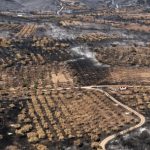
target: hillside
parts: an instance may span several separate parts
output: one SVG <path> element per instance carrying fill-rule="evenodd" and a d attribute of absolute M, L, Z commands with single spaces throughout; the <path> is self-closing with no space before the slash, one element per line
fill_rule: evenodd
<path fill-rule="evenodd" d="M 12 10 L 24 10 L 28 11 L 37 10 L 44 10 L 49 11 L 47 10 L 53 11 L 57 10 L 57 9 L 59 6 L 59 1 L 51 0 L 0 0 L 0 9 L 1 11 Z M 78 0 L 81 2 L 85 4 L 90 8 L 96 8 L 100 7 L 104 5 L 106 5 L 110 7 L 116 7 L 117 4 L 119 6 L 117 7 L 130 6 L 134 6 L 139 4 L 142 5 L 148 5 L 150 2 L 147 0 Z"/>

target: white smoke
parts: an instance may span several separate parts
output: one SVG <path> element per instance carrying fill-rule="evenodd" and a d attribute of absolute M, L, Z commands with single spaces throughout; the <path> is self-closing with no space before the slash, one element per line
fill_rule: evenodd
<path fill-rule="evenodd" d="M 115 1 L 113 0 L 112 1 L 112 5 L 115 5 Z"/>
<path fill-rule="evenodd" d="M 80 45 L 82 46 L 73 47 L 71 50 L 77 54 L 83 57 L 88 58 L 95 60 L 96 60 L 95 55 L 94 53 L 90 51 L 88 47 L 84 45 Z"/>
<path fill-rule="evenodd" d="M 94 65 L 98 66 L 109 67 L 109 65 L 105 65 L 99 62 L 96 58 L 95 52 L 92 52 L 90 51 L 88 46 L 86 45 L 79 45 L 81 46 L 73 47 L 71 50 L 71 51 L 80 56 L 83 58 L 87 58 L 91 60 L 93 60 L 91 61 L 95 64 Z"/>
<path fill-rule="evenodd" d="M 60 39 L 58 40 L 67 39 L 71 39 L 69 40 L 75 39 L 75 35 L 69 32 L 68 32 L 64 29 L 60 28 L 60 27 L 55 25 L 49 24 L 49 26 L 50 30 L 46 33 L 49 35 L 50 35 L 55 39 Z"/>

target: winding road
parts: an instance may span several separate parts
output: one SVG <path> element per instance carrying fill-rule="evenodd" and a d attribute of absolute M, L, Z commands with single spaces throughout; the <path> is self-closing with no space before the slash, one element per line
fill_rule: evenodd
<path fill-rule="evenodd" d="M 106 150 L 106 146 L 108 143 L 119 135 L 123 135 L 136 129 L 142 126 L 142 124 L 143 126 L 146 120 L 144 116 L 131 108 L 128 106 L 122 103 L 113 97 L 108 93 L 101 88 L 106 88 L 106 87 L 108 88 L 112 86 L 110 85 L 100 85 L 98 86 L 89 86 L 75 87 L 73 88 L 78 88 L 90 90 L 95 90 L 100 92 L 104 94 L 111 100 L 115 103 L 122 107 L 139 118 L 140 120 L 140 122 L 134 126 L 131 127 L 127 129 L 123 130 L 118 133 L 111 135 L 102 140 L 99 144 L 100 149 L 98 150 Z M 69 89 L 71 89 L 71 87 L 69 88 L 58 88 L 56 89 L 58 90 Z M 130 87 L 142 87 L 138 85 L 133 85 L 135 86 L 127 86 Z M 57 90 L 53 89 L 49 89 L 52 90 Z M 150 87 L 150 86 L 146 86 L 149 87 Z"/>
<path fill-rule="evenodd" d="M 64 8 L 63 3 L 61 1 L 60 4 L 61 8 L 57 11 L 57 15 L 61 15 L 60 14 Z"/>
<path fill-rule="evenodd" d="M 113 139 L 117 137 L 117 135 L 123 135 L 140 127 L 143 125 L 144 125 L 144 124 L 146 120 L 144 116 L 131 108 L 126 105 L 125 105 L 117 100 L 109 94 L 103 90 L 101 89 L 95 89 L 103 93 L 110 99 L 117 104 L 121 106 L 138 117 L 140 120 L 140 122 L 136 125 L 127 129 L 123 130 L 116 134 L 111 135 L 107 137 L 102 141 L 100 143 L 100 147 L 104 150 L 106 150 L 106 146 L 108 143 L 109 142 Z"/>

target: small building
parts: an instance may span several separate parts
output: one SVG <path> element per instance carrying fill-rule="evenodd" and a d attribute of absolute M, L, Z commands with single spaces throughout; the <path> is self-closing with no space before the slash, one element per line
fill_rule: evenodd
<path fill-rule="evenodd" d="M 26 14 L 22 13 L 17 13 L 17 16 L 20 17 L 24 16 Z"/>
<path fill-rule="evenodd" d="M 118 88 L 120 89 L 118 90 L 122 91 L 127 90 L 127 87 L 126 86 L 122 86 Z"/>

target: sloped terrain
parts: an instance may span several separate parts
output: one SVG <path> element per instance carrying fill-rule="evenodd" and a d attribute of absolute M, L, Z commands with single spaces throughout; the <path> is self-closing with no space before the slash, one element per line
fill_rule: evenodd
<path fill-rule="evenodd" d="M 57 9 L 56 4 L 57 6 L 57 1 L 53 0 L 0 0 L 0 10 L 18 10 L 33 11 L 37 11 L 44 10 L 49 11 L 47 10 L 52 11 L 53 11 Z"/>
<path fill-rule="evenodd" d="M 59 6 L 59 2 L 58 0 L 54 1 L 56 0 L 0 0 L 0 10 L 2 11 L 11 10 L 16 10 L 33 11 L 38 11 L 42 10 L 49 11 L 54 11 L 58 10 Z M 84 4 L 89 8 L 93 8 L 91 9 L 102 7 L 105 5 L 105 6 L 114 7 L 133 6 L 139 5 L 138 4 L 147 6 L 149 3 L 149 1 L 147 0 L 80 0 L 78 1 Z"/>
<path fill-rule="evenodd" d="M 107 144 L 114 139 L 114 135 L 121 137 L 126 133 L 137 128 L 140 130 L 145 123 L 149 126 L 150 94 L 149 90 L 150 76 L 150 14 L 141 7 L 134 7 L 139 4 L 142 6 L 148 6 L 146 1 L 128 0 L 109 0 L 103 1 L 93 0 L 64 0 L 60 1 L 48 0 L 10 0 L 1 1 L 1 6 L 5 11 L 0 12 L 0 112 L 0 150 L 18 150 L 22 149 L 27 150 L 93 150 L 112 149 Z M 137 146 L 130 148 L 130 144 L 125 139 L 126 144 L 121 146 L 124 150 L 127 146 L 130 150 L 137 150 Z M 12 10 L 25 10 L 20 12 L 14 11 L 7 11 L 7 9 Z M 149 150 L 149 143 L 144 145 Z M 139 90 L 134 88 L 134 86 L 140 86 Z M 117 148 L 113 150 L 121 150 L 123 149 Z M 132 5 L 133 7 L 122 7 L 127 6 Z M 131 144 L 137 143 L 133 141 Z M 148 86 L 148 89 L 143 88 Z M 119 146 L 120 143 L 115 143 Z M 99 8 L 104 5 L 101 9 Z"/>
<path fill-rule="evenodd" d="M 0 0 L 0 10 L 2 11 L 11 10 L 15 10 L 20 9 L 24 6 L 22 4 L 14 0 Z"/>

